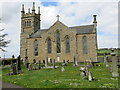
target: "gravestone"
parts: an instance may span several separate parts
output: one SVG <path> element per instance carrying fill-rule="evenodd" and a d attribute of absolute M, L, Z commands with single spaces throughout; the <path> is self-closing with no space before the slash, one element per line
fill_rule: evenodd
<path fill-rule="evenodd" d="M 61 67 L 61 71 L 64 72 L 65 71 L 64 67 Z"/>
<path fill-rule="evenodd" d="M 45 60 L 43 60 L 43 64 L 45 64 Z"/>
<path fill-rule="evenodd" d="M 86 76 L 86 72 L 85 71 L 81 71 L 80 74 L 80 76 Z"/>
<path fill-rule="evenodd" d="M 67 66 L 67 64 L 66 63 L 62 63 L 62 66 Z"/>
<path fill-rule="evenodd" d="M 36 63 L 36 61 L 37 60 L 33 59 L 33 63 Z"/>
<path fill-rule="evenodd" d="M 86 68 L 84 67 L 80 67 L 80 76 L 86 76 L 86 70 L 85 72 Z"/>
<path fill-rule="evenodd" d="M 69 60 L 68 59 L 66 63 L 69 64 Z"/>
<path fill-rule="evenodd" d="M 45 65 L 45 67 L 48 67 L 48 58 L 46 58 Z"/>
<path fill-rule="evenodd" d="M 17 69 L 18 73 L 21 73 L 21 65 L 20 58 L 20 54 L 17 58 Z"/>
<path fill-rule="evenodd" d="M 65 63 L 65 60 L 63 60 L 63 63 Z"/>
<path fill-rule="evenodd" d="M 40 62 L 39 60 L 38 65 L 38 69 L 41 69 Z"/>
<path fill-rule="evenodd" d="M 118 69 L 118 65 L 117 67 L 118 64 L 118 61 L 116 57 L 116 53 L 115 55 L 113 48 L 111 53 L 112 61 L 112 76 L 115 77 L 119 77 Z"/>
<path fill-rule="evenodd" d="M 52 65 L 52 59 L 50 59 L 50 65 Z"/>
<path fill-rule="evenodd" d="M 67 63 L 66 65 L 65 60 L 63 60 L 62 65 L 63 66 L 67 66 Z"/>
<path fill-rule="evenodd" d="M 18 74 L 17 73 L 17 69 L 16 71 L 17 67 L 16 69 L 16 63 L 14 63 L 12 68 L 13 74 L 14 75 Z"/>
<path fill-rule="evenodd" d="M 107 60 L 107 55 L 106 57 L 107 53 L 104 53 L 104 59 L 103 57 L 104 62 L 106 65 L 106 67 L 109 67 Z"/>
<path fill-rule="evenodd" d="M 28 67 L 28 57 L 25 57 L 25 65 L 27 69 Z"/>
<path fill-rule="evenodd" d="M 33 70 L 35 70 L 35 63 L 33 63 L 32 66 L 33 66 Z"/>
<path fill-rule="evenodd" d="M 87 65 L 85 68 L 86 77 L 87 76 L 89 71 Z"/>
<path fill-rule="evenodd" d="M 30 63 L 28 66 L 28 71 L 32 70 L 31 69 L 30 67 L 31 65 Z"/>
<path fill-rule="evenodd" d="M 91 72 L 89 70 L 88 75 L 88 80 L 90 81 L 94 80 Z"/>
<path fill-rule="evenodd" d="M 76 66 L 76 60 L 74 56 L 74 59 L 73 66 Z"/>
<path fill-rule="evenodd" d="M 55 69 L 55 58 L 53 61 L 53 69 Z"/>

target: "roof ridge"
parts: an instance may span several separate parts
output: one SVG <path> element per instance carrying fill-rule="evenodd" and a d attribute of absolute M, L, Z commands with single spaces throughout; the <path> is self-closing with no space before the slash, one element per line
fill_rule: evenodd
<path fill-rule="evenodd" d="M 74 27 L 80 27 L 91 26 L 95 24 L 89 24 L 91 25 L 87 25 L 77 26 L 71 26 Z M 71 28 L 70 26 L 69 28 Z"/>

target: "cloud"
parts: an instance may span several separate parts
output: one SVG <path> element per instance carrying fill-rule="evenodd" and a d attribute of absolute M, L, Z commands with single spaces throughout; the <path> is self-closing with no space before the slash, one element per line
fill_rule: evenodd
<path fill-rule="evenodd" d="M 60 21 L 61 21 L 68 26 L 74 26 L 83 25 L 92 24 L 93 20 L 93 14 L 97 14 L 98 28 L 97 27 L 98 39 L 98 44 L 99 48 L 103 48 L 106 47 L 110 48 L 113 47 L 117 47 L 118 43 L 118 28 L 117 30 L 118 24 L 118 18 L 117 13 L 118 15 L 117 5 L 117 1 L 119 0 L 110 0 L 111 2 L 103 2 L 96 2 L 95 0 L 91 0 L 88 2 L 85 0 L 81 0 L 77 2 L 71 2 L 74 0 L 72 0 L 68 2 L 62 2 L 58 0 L 57 4 L 55 5 L 44 5 L 41 1 L 37 0 L 36 1 L 36 13 L 37 11 L 37 7 L 40 6 L 41 8 L 41 27 L 44 28 L 49 28 L 56 20 L 56 15 L 59 14 L 60 16 Z M 25 5 L 25 11 L 28 12 L 28 8 L 31 8 L 32 6 L 32 2 L 29 2 L 25 1 L 27 2 L 6 2 L 2 3 L 2 26 L 0 26 L 0 27 L 5 29 L 4 33 L 8 33 L 8 38 L 6 39 L 11 40 L 10 46 L 5 49 L 9 52 L 5 53 L 7 58 L 8 57 L 11 57 L 14 53 L 16 57 L 17 56 L 19 55 L 20 43 L 20 35 L 21 25 L 20 27 L 21 21 L 20 22 L 21 16 L 20 18 L 21 14 L 20 12 L 21 10 L 21 5 L 24 3 Z M 2 56 L 3 58 L 3 53 Z"/>

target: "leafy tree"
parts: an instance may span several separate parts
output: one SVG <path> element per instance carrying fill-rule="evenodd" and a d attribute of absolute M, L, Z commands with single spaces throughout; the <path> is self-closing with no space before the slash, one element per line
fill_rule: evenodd
<path fill-rule="evenodd" d="M 4 52 L 7 51 L 3 48 L 7 47 L 7 46 L 10 42 L 10 40 L 5 40 L 5 37 L 9 34 L 1 34 L 1 30 L 2 31 L 5 29 L 0 29 L 0 50 Z M 0 20 L 1 20 L 1 19 L 0 18 Z"/>

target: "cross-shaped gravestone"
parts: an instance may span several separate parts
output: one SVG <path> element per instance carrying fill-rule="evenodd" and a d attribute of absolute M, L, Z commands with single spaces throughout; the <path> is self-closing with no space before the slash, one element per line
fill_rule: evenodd
<path fill-rule="evenodd" d="M 57 16 L 57 21 L 59 21 L 59 17 L 61 16 L 57 15 L 56 18 Z"/>

